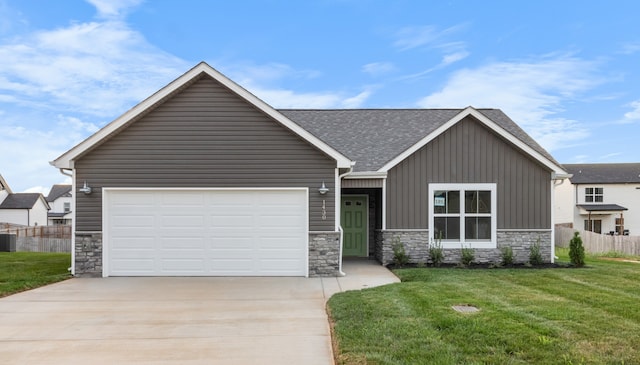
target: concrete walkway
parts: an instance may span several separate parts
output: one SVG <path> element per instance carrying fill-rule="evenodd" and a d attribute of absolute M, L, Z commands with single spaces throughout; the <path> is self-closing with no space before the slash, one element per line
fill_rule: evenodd
<path fill-rule="evenodd" d="M 73 279 L 0 299 L 0 363 L 5 364 L 282 364 L 333 364 L 331 341 L 325 307 L 326 300 L 333 294 L 341 291 L 371 287 L 399 281 L 396 277 L 378 264 L 370 261 L 353 261 L 344 264 L 345 277 L 313 279 L 296 278 L 125 278 Z"/>

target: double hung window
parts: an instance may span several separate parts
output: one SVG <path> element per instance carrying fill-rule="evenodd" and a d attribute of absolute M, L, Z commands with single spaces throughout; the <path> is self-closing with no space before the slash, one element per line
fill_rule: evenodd
<path fill-rule="evenodd" d="M 429 210 L 430 238 L 435 239 L 441 239 L 442 247 L 461 247 L 492 248 L 496 248 L 496 184 L 429 184 Z"/>

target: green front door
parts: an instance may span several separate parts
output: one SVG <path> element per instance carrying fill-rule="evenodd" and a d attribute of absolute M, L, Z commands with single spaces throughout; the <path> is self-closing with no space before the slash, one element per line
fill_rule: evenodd
<path fill-rule="evenodd" d="M 343 256 L 355 256 L 364 257 L 368 256 L 368 217 L 367 196 L 342 196 L 341 203 L 341 225 L 344 231 L 343 250 Z"/>

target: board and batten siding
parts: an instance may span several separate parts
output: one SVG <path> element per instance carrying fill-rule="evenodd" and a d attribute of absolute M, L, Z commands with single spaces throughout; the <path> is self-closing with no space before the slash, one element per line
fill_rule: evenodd
<path fill-rule="evenodd" d="M 77 193 L 76 218 L 76 231 L 102 231 L 102 187 L 186 188 L 239 187 L 309 187 L 309 230 L 314 231 L 335 231 L 334 209 L 335 189 L 334 185 L 336 161 L 266 115 L 210 77 L 204 76 L 153 109 L 99 146 L 75 161 L 76 179 L 79 188 L 85 180 L 95 191 L 89 195 Z M 323 181 L 331 191 L 324 196 L 319 195 L 318 190 Z M 326 219 L 322 219 L 322 200 L 325 199 Z"/>
<path fill-rule="evenodd" d="M 428 183 L 497 183 L 497 229 L 551 229 L 551 192 L 550 187 L 551 171 L 546 168 L 491 131 L 471 116 L 462 120 L 394 167 L 387 174 L 387 229 L 428 229 Z"/>

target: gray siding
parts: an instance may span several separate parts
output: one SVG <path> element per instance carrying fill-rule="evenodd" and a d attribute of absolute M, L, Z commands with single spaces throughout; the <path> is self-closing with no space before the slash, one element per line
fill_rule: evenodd
<path fill-rule="evenodd" d="M 77 194 L 77 231 L 98 231 L 102 230 L 101 187 L 308 187 L 310 199 L 310 231 L 334 231 L 335 161 L 209 77 L 202 77 L 75 162 L 78 186 L 86 180 L 94 190 L 92 195 Z M 331 190 L 325 197 L 320 196 L 317 190 L 323 181 Z M 326 220 L 321 219 L 322 199 L 326 199 Z"/>
<path fill-rule="evenodd" d="M 387 229 L 421 229 L 428 228 L 428 183 L 497 183 L 497 229 L 547 229 L 551 227 L 551 198 L 550 183 L 551 171 L 523 153 L 471 117 L 467 117 L 417 151 L 388 172 L 387 184 Z"/>

